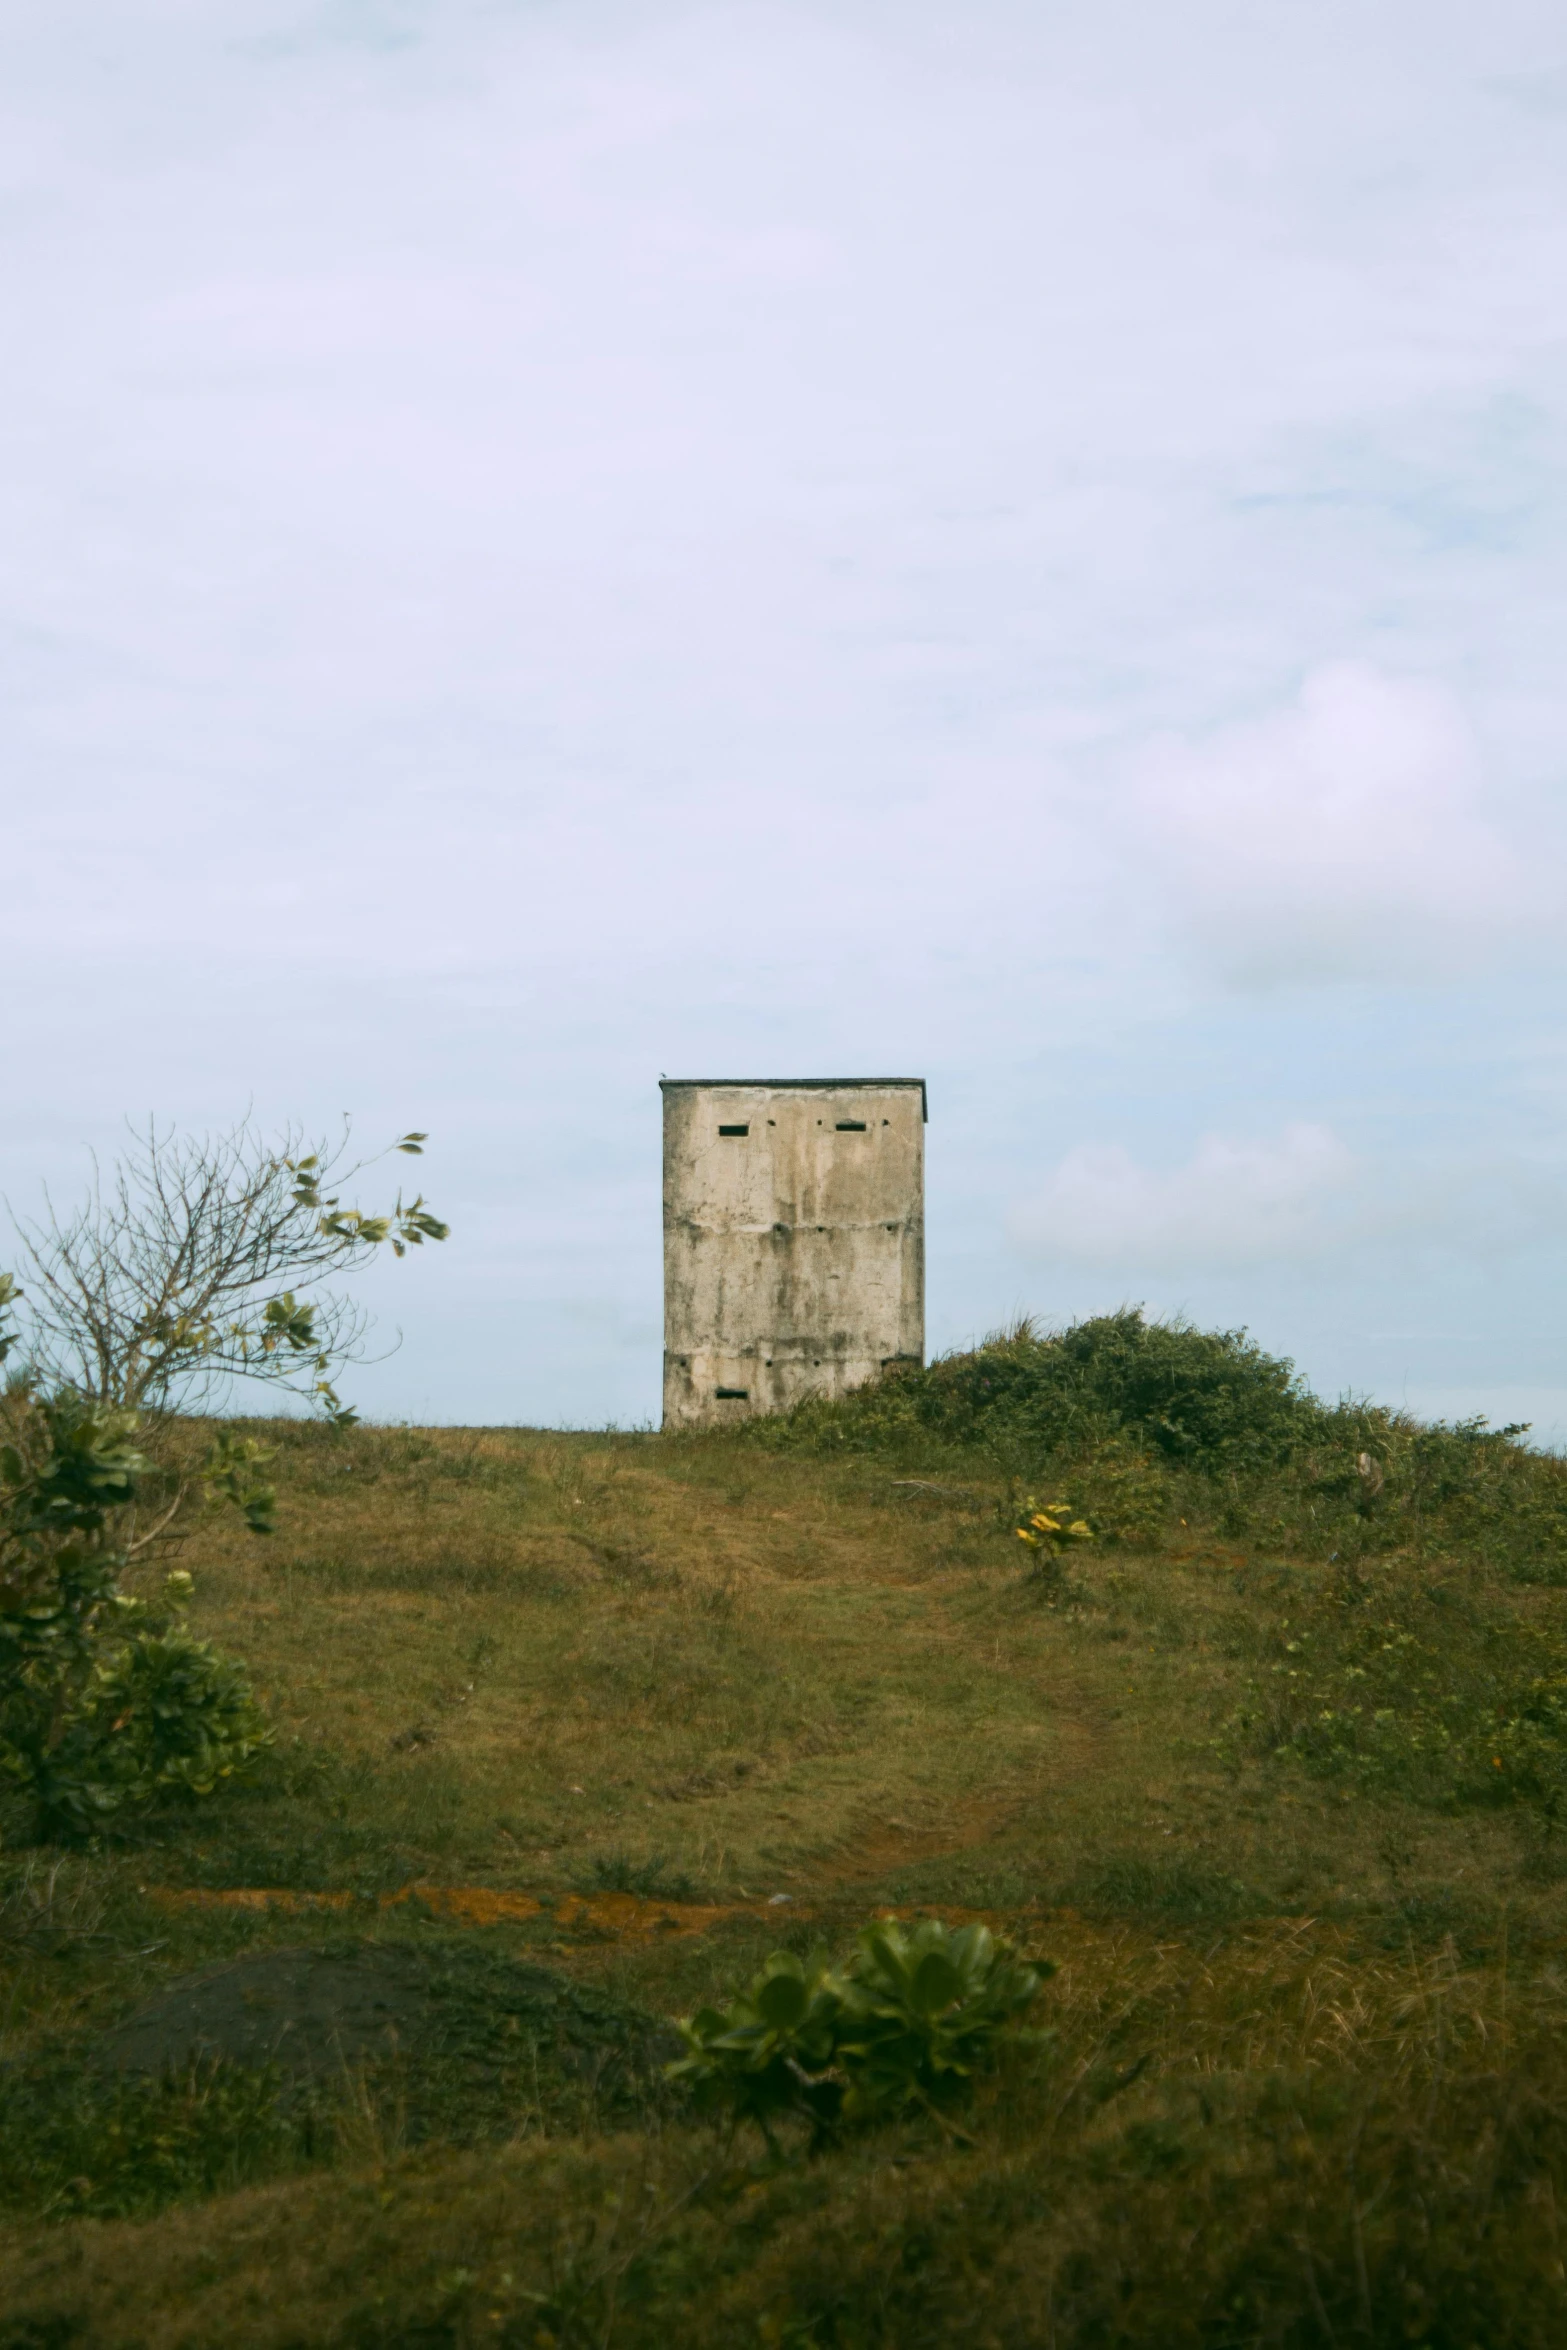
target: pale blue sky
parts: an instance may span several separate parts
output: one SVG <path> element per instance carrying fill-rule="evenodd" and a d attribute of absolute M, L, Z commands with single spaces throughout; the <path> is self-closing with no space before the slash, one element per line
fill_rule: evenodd
<path fill-rule="evenodd" d="M 354 1111 L 366 1140 L 419 1124 L 451 1245 L 372 1284 L 403 1351 L 351 1387 L 378 1414 L 637 1422 L 658 1409 L 658 1075 L 910 1073 L 929 1077 L 931 1343 L 956 1344 L 1021 1308 L 1059 1317 L 1130 1299 L 1250 1326 L 1324 1386 L 1567 1431 L 1562 1234 L 1567 1178 L 1563 641 L 1567 641 L 1567 18 L 1536 0 L 1247 0 L 706 5 L 479 0 L 63 0 L 0 8 L 0 663 L 8 1009 L 0 1179 L 22 1205 L 43 1175 L 67 1186 L 127 1112 L 202 1123 Z"/>

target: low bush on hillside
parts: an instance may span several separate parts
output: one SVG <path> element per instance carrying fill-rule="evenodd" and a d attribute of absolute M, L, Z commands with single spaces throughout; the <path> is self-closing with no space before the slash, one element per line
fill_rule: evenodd
<path fill-rule="evenodd" d="M 132 1525 L 149 1466 L 137 1446 L 137 1414 L 72 1397 L 36 1403 L 23 1390 L 6 1398 L 0 1461 L 0 1780 L 30 1799 L 39 1835 L 67 1839 L 89 1835 L 117 1811 L 167 1797 L 203 1795 L 247 1767 L 271 1741 L 272 1732 L 239 1665 L 187 1632 L 182 1620 L 192 1578 L 178 1570 L 166 1576 L 154 1599 L 136 1596 L 122 1586 L 132 1553 Z"/>
<path fill-rule="evenodd" d="M 1162 1460 L 1212 1473 L 1275 1464 L 1291 1456 L 1316 1428 L 1321 1412 L 1288 1363 L 1267 1355 L 1241 1332 L 1202 1333 L 1184 1324 L 1149 1321 L 1139 1309 L 1126 1309 L 1044 1336 L 1029 1319 L 969 1352 L 952 1353 L 923 1368 L 896 1366 L 882 1381 L 834 1402 L 807 1402 L 779 1421 L 750 1423 L 757 1440 L 805 1450 L 897 1451 L 916 1439 L 983 1448 L 1005 1461 L 1040 1459 L 1129 1438 Z"/>
<path fill-rule="evenodd" d="M 745 1440 L 771 1450 L 914 1464 L 964 1457 L 1019 1487 L 1046 1490 L 1102 1540 L 1149 1549 L 1184 1526 L 1330 1558 L 1464 1555 L 1505 1569 L 1522 1582 L 1567 1583 L 1567 1461 L 1525 1448 L 1520 1427 L 1492 1431 L 1480 1420 L 1429 1426 L 1386 1408 L 1346 1400 L 1329 1406 L 1313 1396 L 1288 1361 L 1269 1356 L 1242 1331 L 1206 1332 L 1125 1309 L 1047 1335 L 1030 1322 L 922 1368 L 896 1366 L 881 1380 L 839 1399 L 810 1399 L 788 1414 L 746 1424 Z"/>
<path fill-rule="evenodd" d="M 289 1283 L 350 1273 L 389 1247 L 398 1259 L 449 1232 L 419 1196 L 372 1215 L 345 1203 L 342 1190 L 368 1163 L 348 1164 L 348 1127 L 337 1148 L 306 1150 L 296 1128 L 269 1142 L 246 1121 L 221 1136 L 181 1135 L 152 1123 L 72 1211 L 12 1223 L 28 1286 L 0 1270 L 0 1365 L 14 1357 L 0 1388 L 0 1785 L 29 1799 L 38 1836 L 84 1839 L 126 1809 L 205 1794 L 251 1765 L 273 1735 L 242 1668 L 185 1628 L 191 1577 L 177 1570 L 155 1579 L 210 1510 L 233 1508 L 256 1535 L 273 1531 L 274 1488 L 258 1474 L 267 1454 L 251 1439 L 198 1416 L 236 1382 L 258 1381 L 313 1402 L 338 1431 L 356 1423 L 331 1384 L 334 1371 L 361 1356 L 366 1321 L 346 1296 L 301 1297 Z M 425 1134 L 406 1132 L 390 1150 L 419 1157 Z"/>

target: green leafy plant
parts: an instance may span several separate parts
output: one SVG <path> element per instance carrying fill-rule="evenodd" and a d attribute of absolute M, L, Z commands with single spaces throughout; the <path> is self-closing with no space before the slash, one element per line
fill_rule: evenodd
<path fill-rule="evenodd" d="M 928 2107 L 965 2094 L 975 2074 L 995 2061 L 1003 2033 L 1026 2012 L 1053 1966 L 1048 1960 L 1021 1960 L 982 1923 L 951 1930 L 935 1919 L 922 1922 L 910 1931 L 891 1919 L 862 1931 L 846 1970 L 852 1988 L 838 2055 L 847 2079 L 845 2119 L 871 2119 L 915 2105 Z"/>
<path fill-rule="evenodd" d="M 0 1776 L 31 1797 L 40 1834 L 82 1836 L 119 1809 L 174 1792 L 204 1794 L 251 1763 L 273 1735 L 240 1667 L 185 1631 L 181 1618 L 191 1595 L 191 1577 L 177 1569 L 166 1576 L 155 1601 L 127 1593 L 120 1585 L 131 1555 L 128 1537 L 149 1465 L 137 1445 L 138 1415 L 70 1396 L 39 1403 L 24 1395 L 7 1399 L 7 1441 L 0 1449 Z M 259 1507 L 247 1462 L 235 1470 L 253 1522 Z"/>
<path fill-rule="evenodd" d="M 804 1960 L 789 1952 L 773 1953 L 752 1983 L 725 2008 L 707 2007 L 679 2025 L 689 2053 L 668 2068 L 668 2077 L 691 2086 L 700 2100 L 755 2123 L 773 2145 L 773 2123 L 785 2115 L 806 2119 L 819 2140 L 842 2125 L 880 2121 L 916 2107 L 940 2117 L 970 2092 L 975 2075 L 996 2062 L 1004 2034 L 1018 2023 L 1054 1966 L 1048 1960 L 1023 1960 L 979 1923 L 955 1931 L 932 1919 L 908 1929 L 891 1917 L 862 1930 L 850 1955 L 835 1967 L 820 1949 Z"/>
<path fill-rule="evenodd" d="M 1015 1533 L 1038 1560 L 1058 1561 L 1080 1545 L 1093 1539 L 1093 1530 L 1066 1499 L 1043 1503 L 1030 1493 L 1017 1505 Z"/>
<path fill-rule="evenodd" d="M 1093 1540 L 1093 1530 L 1068 1500 L 1062 1499 L 1043 1504 L 1031 1493 L 1014 1506 L 1014 1530 L 1029 1556 L 1030 1585 L 1052 1602 L 1067 1593 L 1066 1563 L 1070 1553 Z"/>
<path fill-rule="evenodd" d="M 700 2104 L 725 2108 L 737 2119 L 755 2121 L 772 2145 L 772 2122 L 785 2115 L 806 2116 L 820 2135 L 830 2130 L 840 2116 L 845 2083 L 833 2073 L 847 1993 L 844 1978 L 834 1973 L 822 1951 L 803 1961 L 792 1953 L 774 1952 L 748 1987 L 723 2008 L 707 2007 L 677 2024 L 690 2052 L 667 2067 L 667 2078 L 692 2088 Z"/>
<path fill-rule="evenodd" d="M 241 1774 L 275 1736 L 261 1711 L 243 1666 L 189 1632 L 176 1613 L 188 1596 L 177 1573 L 165 1582 L 167 1617 L 160 1626 L 150 1616 L 102 1668 L 92 1693 L 91 1724 L 108 1732 L 101 1756 L 122 1799 L 140 1803 L 165 1794 L 209 1795 L 222 1780 Z"/>

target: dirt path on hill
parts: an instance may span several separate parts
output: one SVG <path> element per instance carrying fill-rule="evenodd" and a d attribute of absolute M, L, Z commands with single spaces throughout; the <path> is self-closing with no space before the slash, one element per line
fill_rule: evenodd
<path fill-rule="evenodd" d="M 1003 1786 L 968 1792 L 936 1807 L 900 1806 L 897 1811 L 871 1816 L 809 1871 L 813 1885 L 824 1891 L 845 1892 L 922 1864 L 975 1853 L 1004 1840 L 1036 1815 L 1042 1796 L 1104 1768 L 1113 1738 L 1112 1724 L 1100 1700 L 1078 1689 L 1065 1691 L 1053 1690 L 1050 1746 L 1034 1769 L 1023 1771 L 1013 1765 Z M 1058 1711 L 1063 1699 L 1077 1701 L 1071 1713 Z M 932 1816 L 907 1816 L 926 1807 Z"/>

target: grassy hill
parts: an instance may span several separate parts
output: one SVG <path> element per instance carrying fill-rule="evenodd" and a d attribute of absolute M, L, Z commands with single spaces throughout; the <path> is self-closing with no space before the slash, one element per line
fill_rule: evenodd
<path fill-rule="evenodd" d="M 1052 1340 L 1028 1330 L 838 1405 L 710 1438 L 276 1427 L 280 1531 L 268 1542 L 209 1530 L 192 1549 L 197 1626 L 252 1663 L 282 1733 L 256 1781 L 83 1854 L 0 1847 L 0 2350 L 66 2345 L 804 2345 L 1559 2344 L 1567 2328 L 1556 2198 L 1566 2187 L 1567 1468 L 1480 1429 L 1428 1430 L 1370 1407 L 1324 1407 L 1241 1339 L 1163 1331 L 1118 1315 Z M 666 2019 L 722 1993 L 775 1948 L 840 1943 L 883 1910 L 985 1917 L 1058 1967 L 1021 2042 L 958 2126 L 908 2120 L 783 2158 L 688 2111 L 662 2081 Z M 218 2061 L 246 2020 L 286 1993 L 317 2018 L 317 2064 Z M 1062 1558 L 1018 1542 L 1029 1496 L 1091 1526 Z"/>

